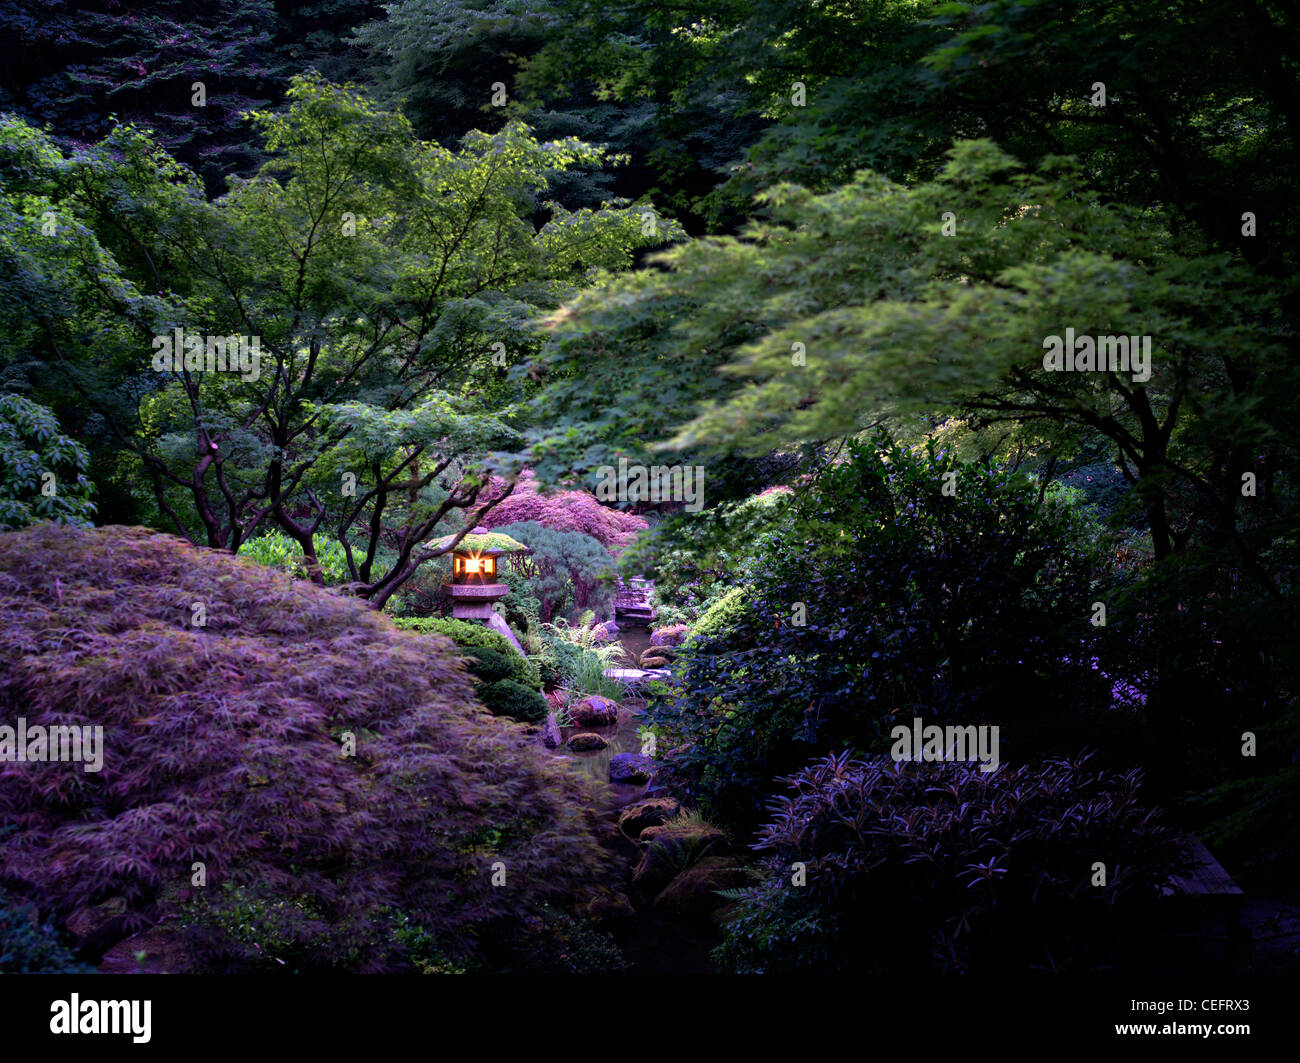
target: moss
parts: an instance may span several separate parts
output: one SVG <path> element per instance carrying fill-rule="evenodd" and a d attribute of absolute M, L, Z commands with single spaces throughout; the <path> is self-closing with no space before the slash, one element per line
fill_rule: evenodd
<path fill-rule="evenodd" d="M 526 551 L 527 547 L 509 535 L 499 532 L 487 532 L 489 533 L 467 534 L 454 549 L 454 553 L 480 554 L 490 550 L 503 551 L 508 553 Z M 450 545 L 455 536 L 448 536 L 428 544 L 431 548 L 442 549 Z"/>

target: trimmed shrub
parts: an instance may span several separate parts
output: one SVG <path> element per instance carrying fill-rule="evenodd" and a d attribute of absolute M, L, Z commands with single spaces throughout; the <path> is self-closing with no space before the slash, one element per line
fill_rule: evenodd
<path fill-rule="evenodd" d="M 484 649 L 500 654 L 509 663 L 510 671 L 504 676 L 538 691 L 542 690 L 542 678 L 536 662 L 520 654 L 504 635 L 480 624 L 449 618 L 423 618 L 400 618 L 393 621 L 399 629 L 420 633 L 443 635 L 451 639 L 460 647 L 473 650 Z"/>
<path fill-rule="evenodd" d="M 492 683 L 513 677 L 515 673 L 513 663 L 502 653 L 488 648 L 471 648 L 466 650 L 465 657 L 471 674 L 485 683 Z"/>
<path fill-rule="evenodd" d="M 1112 965 L 1111 940 L 1138 940 L 1170 875 L 1186 869 L 1179 839 L 1138 796 L 1140 776 L 1091 770 L 1085 756 L 987 773 L 962 763 L 897 764 L 886 758 L 852 759 L 846 754 L 821 759 L 788 780 L 793 795 L 779 798 L 755 848 L 764 854 L 765 883 L 737 894 L 742 899 L 715 955 L 726 970 L 749 973 L 806 971 L 898 974 L 924 971 L 981 973 L 1095 969 Z M 790 866 L 798 861 L 806 865 L 807 887 L 790 889 Z M 1105 886 L 1093 885 L 1093 860 L 1104 861 L 1109 873 Z M 1114 934 L 1126 922 L 1131 933 Z"/>
<path fill-rule="evenodd" d="M 259 931 L 282 942 L 297 971 L 408 969 L 410 960 L 396 935 L 398 912 L 436 938 L 440 956 L 468 965 L 540 921 L 543 903 L 576 902 L 601 886 L 608 860 L 594 839 L 594 791 L 585 780 L 542 752 L 517 725 L 490 716 L 476 701 L 474 684 L 450 641 L 406 635 L 361 601 L 138 527 L 74 530 L 46 524 L 0 538 L 0 720 L 25 717 L 28 725 L 103 726 L 102 770 L 88 773 L 79 762 L 0 763 L 0 821 L 13 826 L 0 849 L 0 875 L 40 898 L 55 922 L 79 908 L 119 895 L 126 904 L 124 934 L 158 921 L 182 923 L 192 968 L 211 971 L 251 970 L 257 950 L 239 934 L 246 913 L 259 913 Z M 511 887 L 493 888 L 490 865 L 500 859 L 512 867 Z M 195 861 L 206 864 L 207 888 L 190 887 Z M 344 731 L 356 738 L 356 756 L 339 755 Z M 193 627 L 195 602 L 205 605 L 206 625 Z"/>
<path fill-rule="evenodd" d="M 484 705 L 495 715 L 509 717 L 524 722 L 539 722 L 545 719 L 549 711 L 549 703 L 538 691 L 508 679 L 500 679 L 479 689 L 479 696 Z"/>

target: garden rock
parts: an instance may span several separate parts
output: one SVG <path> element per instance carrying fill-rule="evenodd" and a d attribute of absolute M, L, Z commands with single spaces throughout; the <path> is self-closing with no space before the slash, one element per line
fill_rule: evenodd
<path fill-rule="evenodd" d="M 655 898 L 654 906 L 670 914 L 691 917 L 706 917 L 716 909 L 728 903 L 727 899 L 718 895 L 716 891 L 739 888 L 749 884 L 749 874 L 730 857 L 719 855 L 705 857 L 676 875 L 672 880 Z"/>
<path fill-rule="evenodd" d="M 645 755 L 634 753 L 616 754 L 611 760 L 609 776 L 611 782 L 639 783 L 648 781 L 653 774 L 654 766 L 652 759 Z"/>
<path fill-rule="evenodd" d="M 727 846 L 726 837 L 720 829 L 706 825 L 672 825 L 646 828 L 642 833 L 640 840 L 648 843 L 633 875 L 633 883 L 646 896 L 656 896 L 680 873 L 706 856 L 722 855 Z"/>
<path fill-rule="evenodd" d="M 582 699 L 569 707 L 569 714 L 576 725 L 584 727 L 605 726 L 616 723 L 618 716 L 618 708 L 615 703 L 604 698 L 594 695 Z"/>
<path fill-rule="evenodd" d="M 650 643 L 650 647 L 665 646 L 680 646 L 687 636 L 687 627 L 683 624 L 661 627 L 652 632 Z"/>
<path fill-rule="evenodd" d="M 630 838 L 638 839 L 646 828 L 660 826 L 680 811 L 680 803 L 675 799 L 668 796 L 634 802 L 620 812 L 618 823 L 624 834 Z"/>

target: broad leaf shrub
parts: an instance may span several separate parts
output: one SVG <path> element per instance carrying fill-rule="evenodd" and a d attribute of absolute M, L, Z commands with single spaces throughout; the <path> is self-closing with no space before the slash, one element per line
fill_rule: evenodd
<path fill-rule="evenodd" d="M 1101 573 L 1095 537 L 1076 511 L 1049 496 L 1039 502 L 1037 486 L 985 464 L 957 462 L 932 446 L 916 452 L 880 437 L 874 445 L 851 444 L 844 460 L 825 469 L 815 487 L 792 503 L 787 524 L 762 536 L 740 589 L 721 598 L 701 619 L 679 655 L 669 693 L 653 699 L 648 712 L 666 735 L 675 783 L 705 814 L 737 827 L 756 827 L 774 778 L 795 771 L 812 756 L 838 748 L 885 752 L 891 726 L 912 721 L 1002 724 L 1003 756 L 1076 750 L 1087 712 L 1107 707 L 1109 687 L 1093 666 L 1092 590 Z M 956 494 L 942 491 L 950 473 Z"/>
<path fill-rule="evenodd" d="M 0 881 L 41 899 L 51 920 L 114 896 L 126 900 L 129 931 L 155 921 L 182 928 L 193 968 L 210 971 L 259 969 L 266 951 L 257 935 L 279 942 L 285 966 L 304 971 L 409 969 L 395 913 L 429 933 L 448 962 L 491 966 L 540 920 L 541 904 L 577 902 L 602 884 L 604 861 L 585 809 L 597 804 L 586 782 L 540 751 L 517 725 L 488 715 L 449 640 L 403 633 L 360 601 L 146 529 L 111 527 L 82 531 L 45 524 L 0 537 L 0 719 L 38 725 L 103 726 L 103 770 L 91 774 L 76 763 L 0 763 L 0 821 L 13 825 L 0 848 Z M 510 869 L 506 886 L 491 887 L 491 865 L 500 859 Z M 344 731 L 356 738 L 356 756 L 340 755 Z M 206 607 L 206 626 L 191 627 L 194 603 Z M 195 862 L 204 864 L 207 886 L 194 886 Z"/>
<path fill-rule="evenodd" d="M 1179 838 L 1139 796 L 1140 774 L 1093 770 L 1087 755 L 983 773 L 972 765 L 955 763 L 898 764 L 885 757 L 864 759 L 833 753 L 786 780 L 791 793 L 776 799 L 755 848 L 762 854 L 763 884 L 729 894 L 741 899 L 714 956 L 731 972 L 1002 973 L 1096 969 L 1118 960 L 1111 943 L 1140 936 L 1170 875 L 1186 868 Z M 1093 885 L 1094 861 L 1106 864 L 1106 885 Z M 793 864 L 806 867 L 806 885 L 791 885 Z"/>
<path fill-rule="evenodd" d="M 278 568 L 301 578 L 307 578 L 308 572 L 302 549 L 297 542 L 279 530 L 271 530 L 249 540 L 240 547 L 239 556 L 266 566 Z M 347 582 L 350 578 L 344 546 L 337 540 L 323 536 L 314 540 L 317 558 L 326 583 L 333 585 Z"/>
<path fill-rule="evenodd" d="M 0 394 L 0 531 L 20 528 L 40 521 L 49 520 L 79 526 L 89 526 L 96 511 L 91 497 L 94 489 L 86 475 L 90 457 L 82 444 L 60 432 L 59 420 L 50 409 L 18 394 Z"/>

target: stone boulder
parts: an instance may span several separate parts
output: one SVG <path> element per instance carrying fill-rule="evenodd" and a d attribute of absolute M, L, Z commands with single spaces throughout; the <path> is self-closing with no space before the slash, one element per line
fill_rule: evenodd
<path fill-rule="evenodd" d="M 687 627 L 683 624 L 678 624 L 657 628 L 651 633 L 650 647 L 667 646 L 680 646 L 684 641 L 687 635 Z"/>
<path fill-rule="evenodd" d="M 675 661 L 678 655 L 677 651 L 671 646 L 664 645 L 649 647 L 643 651 L 640 656 L 640 660 L 645 667 L 644 662 L 650 659 L 659 658 L 669 662 Z"/>
<path fill-rule="evenodd" d="M 654 762 L 650 757 L 637 753 L 620 753 L 611 758 L 609 776 L 610 782 L 629 783 L 640 783 L 649 781 L 654 772 Z"/>
<path fill-rule="evenodd" d="M 580 908 L 580 913 L 605 925 L 620 925 L 635 921 L 636 912 L 630 900 L 624 893 L 606 889 L 601 891 L 594 897 Z"/>
<path fill-rule="evenodd" d="M 542 741 L 547 748 L 554 749 L 561 745 L 562 737 L 555 713 L 551 712 L 542 728 Z"/>
<path fill-rule="evenodd" d="M 676 799 L 669 797 L 662 797 L 633 802 L 621 811 L 618 821 L 619 827 L 627 837 L 637 840 L 645 829 L 662 825 L 680 811 L 680 804 Z"/>
<path fill-rule="evenodd" d="M 575 752 L 588 752 L 606 749 L 609 743 L 605 738 L 597 734 L 589 732 L 583 732 L 572 735 L 568 741 L 568 748 Z"/>
<path fill-rule="evenodd" d="M 688 917 L 705 918 L 718 908 L 730 903 L 727 898 L 719 896 L 716 891 L 739 888 L 750 884 L 750 875 L 734 858 L 722 855 L 704 857 L 676 875 L 654 900 L 655 907 L 669 914 Z"/>
<path fill-rule="evenodd" d="M 724 855 L 728 847 L 726 837 L 720 829 L 704 824 L 670 824 L 647 828 L 640 834 L 640 841 L 647 845 L 633 875 L 633 884 L 647 897 L 657 896 L 674 878 L 706 856 Z"/>
<path fill-rule="evenodd" d="M 670 662 L 665 658 L 654 656 L 652 657 L 643 657 L 640 662 L 640 668 L 647 670 L 654 670 L 667 668 Z"/>
<path fill-rule="evenodd" d="M 583 727 L 607 726 L 616 723 L 618 718 L 618 706 L 610 700 L 594 695 L 583 698 L 568 707 L 568 712 L 575 725 Z"/>
<path fill-rule="evenodd" d="M 179 933 L 169 928 L 155 926 L 117 943 L 104 954 L 97 970 L 105 974 L 172 974 L 185 972 L 188 967 L 188 959 L 184 950 Z"/>
<path fill-rule="evenodd" d="M 596 625 L 593 629 L 593 640 L 597 643 L 610 643 L 617 639 L 619 632 L 619 628 L 617 624 L 613 619 L 602 624 Z"/>

